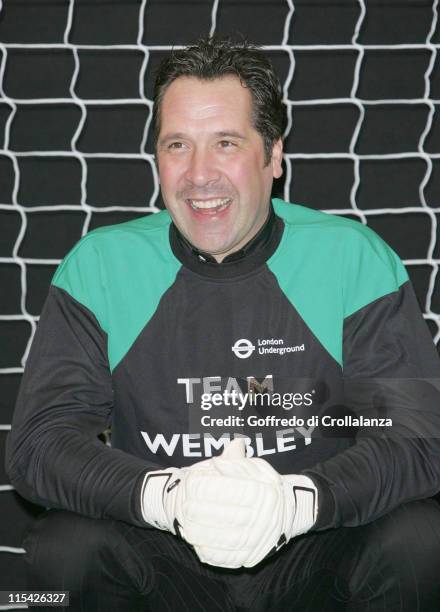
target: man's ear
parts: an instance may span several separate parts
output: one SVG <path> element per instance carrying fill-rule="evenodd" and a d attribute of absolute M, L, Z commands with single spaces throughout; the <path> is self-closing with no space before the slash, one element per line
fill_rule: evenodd
<path fill-rule="evenodd" d="M 281 138 L 274 142 L 272 150 L 272 158 L 271 158 L 273 177 L 276 179 L 282 176 L 283 171 L 282 167 L 283 149 L 282 139 Z"/>
<path fill-rule="evenodd" d="M 160 179 L 159 168 L 157 158 L 157 149 L 155 148 L 154 152 L 152 155 L 153 164 L 154 164 L 159 185 L 160 185 Z"/>

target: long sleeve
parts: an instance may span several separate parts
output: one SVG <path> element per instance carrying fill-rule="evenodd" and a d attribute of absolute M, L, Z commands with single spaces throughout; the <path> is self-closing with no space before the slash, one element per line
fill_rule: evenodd
<path fill-rule="evenodd" d="M 26 366 L 7 443 L 7 459 L 8 473 L 12 483 L 22 496 L 36 503 L 49 507 L 69 509 L 87 516 L 103 518 L 110 517 L 145 527 L 140 510 L 140 489 L 146 470 L 159 468 L 119 450 L 110 448 L 96 437 L 110 425 L 113 405 L 113 393 L 111 376 L 107 355 L 107 337 L 92 312 L 60 288 L 52 285 L 44 307 Z"/>
<path fill-rule="evenodd" d="M 360 525 L 371 521 L 405 502 L 434 495 L 440 488 L 440 361 L 428 329 L 424 321 L 411 285 L 408 279 L 394 291 L 360 308 L 345 318 L 343 339 L 345 403 L 346 413 L 355 416 L 391 419 L 392 425 L 381 427 L 360 427 L 350 448 L 313 468 L 305 471 L 318 485 L 318 496 L 321 500 L 316 529 Z"/>

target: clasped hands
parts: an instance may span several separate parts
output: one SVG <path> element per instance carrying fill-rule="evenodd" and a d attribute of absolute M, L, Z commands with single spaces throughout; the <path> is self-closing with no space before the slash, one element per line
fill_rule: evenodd
<path fill-rule="evenodd" d="M 317 504 L 317 490 L 311 479 L 302 475 L 280 475 L 264 458 L 246 458 L 244 439 L 237 438 L 228 445 L 220 456 L 199 462 L 187 468 L 173 468 L 147 473 L 142 488 L 142 511 L 145 521 L 161 529 L 166 529 L 186 540 L 193 548 L 201 561 L 215 566 L 231 568 L 253 567 L 266 557 L 274 553 L 292 538 L 309 530 L 316 520 Z"/>

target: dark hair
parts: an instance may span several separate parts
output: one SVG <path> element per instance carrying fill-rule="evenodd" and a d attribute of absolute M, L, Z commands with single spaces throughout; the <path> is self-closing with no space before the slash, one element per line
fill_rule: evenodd
<path fill-rule="evenodd" d="M 285 110 L 282 101 L 280 83 L 272 65 L 260 49 L 244 40 L 236 43 L 229 38 L 203 36 L 193 45 L 181 50 L 173 50 L 170 55 L 161 62 L 156 77 L 153 96 L 153 118 L 154 140 L 156 145 L 160 129 L 160 108 L 165 91 L 174 80 L 182 76 L 189 76 L 204 80 L 213 80 L 228 75 L 236 75 L 244 86 L 248 88 L 251 94 L 253 103 L 253 122 L 255 129 L 262 135 L 265 152 L 265 164 L 269 163 L 272 155 L 272 148 L 275 141 L 282 137 L 285 126 Z"/>

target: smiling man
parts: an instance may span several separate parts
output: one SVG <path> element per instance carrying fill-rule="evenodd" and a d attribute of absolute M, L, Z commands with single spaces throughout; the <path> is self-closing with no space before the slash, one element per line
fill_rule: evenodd
<path fill-rule="evenodd" d="M 285 123 L 278 79 L 263 53 L 249 45 L 206 37 L 190 48 L 173 52 L 160 66 L 156 82 L 153 113 L 157 164 L 166 211 L 89 233 L 67 256 L 55 273 L 25 371 L 7 447 L 8 473 L 21 495 L 46 507 L 25 538 L 30 590 L 70 590 L 70 610 L 118 611 L 165 610 L 253 610 L 344 610 L 354 612 L 439 612 L 440 511 L 437 502 L 427 499 L 440 489 L 440 363 L 405 270 L 397 255 L 373 232 L 362 224 L 271 198 L 272 181 L 282 175 L 282 139 Z M 96 437 L 111 424 L 112 448 Z"/>
<path fill-rule="evenodd" d="M 242 248 L 261 228 L 267 219 L 273 179 L 281 177 L 282 144 L 280 138 L 272 144 L 268 161 L 261 134 L 255 129 L 252 120 L 253 110 L 251 93 L 241 83 L 237 76 L 227 75 L 222 78 L 208 81 L 190 77 L 181 77 L 170 84 L 163 96 L 161 107 L 162 122 L 157 147 L 157 159 L 163 197 L 168 210 L 181 233 L 198 249 L 208 252 L 220 262 L 228 255 Z"/>

